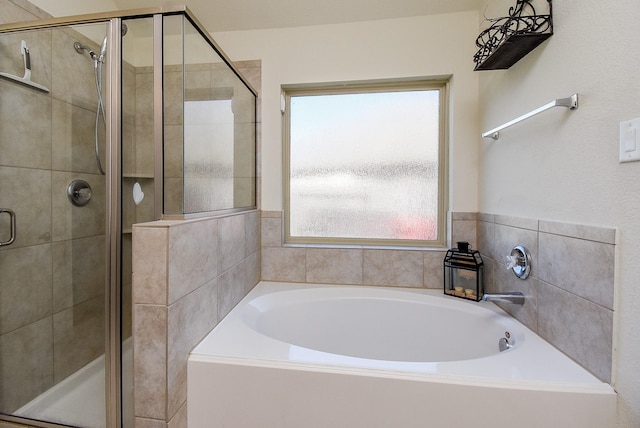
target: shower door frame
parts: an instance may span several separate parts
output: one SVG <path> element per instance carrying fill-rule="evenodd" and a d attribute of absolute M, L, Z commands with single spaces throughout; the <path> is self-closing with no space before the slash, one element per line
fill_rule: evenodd
<path fill-rule="evenodd" d="M 122 18 L 111 18 L 107 35 L 108 59 L 106 94 L 106 140 L 108 144 L 106 150 L 106 163 L 109 174 L 105 189 L 106 200 L 106 235 L 110 238 L 106 239 L 106 263 L 107 269 L 105 281 L 107 290 L 105 290 L 105 337 L 106 341 L 105 354 L 105 401 L 106 427 L 122 427 L 122 336 L 121 332 L 122 316 L 122 273 L 121 269 L 122 237 L 122 114 Z"/>
<path fill-rule="evenodd" d="M 122 20 L 154 17 L 154 110 L 153 117 L 156 136 L 154 140 L 156 161 L 154 166 L 155 192 L 154 219 L 162 218 L 163 197 L 162 168 L 163 119 L 162 88 L 163 71 L 162 62 L 162 17 L 168 14 L 189 14 L 188 10 L 183 6 L 167 8 L 160 7 L 136 10 L 120 11 L 27 21 L 8 24 L 0 24 L 0 34 L 49 29 L 87 24 L 104 23 L 108 25 L 107 35 L 108 57 L 106 73 L 105 97 L 106 111 L 106 174 L 105 243 L 105 404 L 105 426 L 110 428 L 122 426 L 121 314 L 121 304 L 122 286 L 121 282 L 122 206 L 122 66 Z M 65 426 L 54 422 L 34 420 L 6 414 L 0 414 L 0 421 L 22 423 L 45 428 Z M 160 57 L 156 58 L 159 51 Z"/>
<path fill-rule="evenodd" d="M 175 6 L 116 11 L 28 21 L 0 25 L 0 34 L 31 30 L 40 30 L 79 25 L 101 23 L 107 24 L 108 65 L 106 71 L 105 99 L 106 127 L 106 164 L 105 255 L 105 385 L 106 427 L 122 427 L 122 417 L 121 347 L 122 341 L 121 329 L 122 261 L 122 182 L 123 178 L 122 163 L 122 84 L 123 80 L 122 61 L 122 32 L 123 20 L 153 18 L 153 87 L 154 219 L 182 219 L 203 217 L 213 212 L 206 212 L 178 215 L 164 215 L 164 162 L 163 155 L 164 133 L 164 101 L 163 86 L 164 76 L 163 17 L 173 15 L 182 15 L 188 20 L 254 96 L 258 97 L 258 92 L 245 79 L 200 22 L 185 5 Z M 0 414 L 0 421 L 23 423 L 40 427 L 60 427 L 64 425 L 51 422 L 20 418 L 16 416 Z M 213 211 L 218 214 L 239 212 L 257 208 L 255 206 Z"/>

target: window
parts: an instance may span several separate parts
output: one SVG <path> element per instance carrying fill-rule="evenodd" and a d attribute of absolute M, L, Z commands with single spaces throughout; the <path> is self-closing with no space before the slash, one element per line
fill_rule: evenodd
<path fill-rule="evenodd" d="M 311 87 L 284 87 L 285 107 L 285 159 L 284 184 L 286 241 L 290 243 L 439 246 L 445 244 L 445 144 L 447 84 L 441 80 Z"/>

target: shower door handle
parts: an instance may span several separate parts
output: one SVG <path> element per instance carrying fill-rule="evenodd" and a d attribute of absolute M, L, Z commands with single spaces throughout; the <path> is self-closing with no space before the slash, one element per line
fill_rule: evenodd
<path fill-rule="evenodd" d="M 11 226 L 10 225 L 11 231 L 9 240 L 5 241 L 0 241 L 0 247 L 5 246 L 7 246 L 11 244 L 15 241 L 16 233 L 16 216 L 14 211 L 10 209 L 4 209 L 0 208 L 0 214 L 5 213 L 9 214 L 10 218 Z"/>

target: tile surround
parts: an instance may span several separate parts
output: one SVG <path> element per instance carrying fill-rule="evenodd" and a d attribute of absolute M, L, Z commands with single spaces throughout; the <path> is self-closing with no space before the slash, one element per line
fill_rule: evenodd
<path fill-rule="evenodd" d="M 352 248 L 333 248 L 322 246 L 288 246 L 283 244 L 283 216 L 281 211 L 261 211 L 262 279 L 273 281 L 367 285 L 413 287 L 439 288 L 443 287 L 443 271 L 442 264 L 447 249 L 433 250 L 410 249 L 372 249 L 356 246 Z M 453 226 L 457 231 L 459 239 L 471 242 L 473 246 L 476 241 L 476 213 L 457 213 L 452 216 Z"/>
<path fill-rule="evenodd" d="M 232 215 L 188 221 L 158 222 L 135 225 L 133 235 L 133 277 L 134 331 L 134 376 L 136 380 L 134 394 L 136 427 L 186 428 L 186 363 L 189 352 L 261 278 L 261 217 L 258 211 Z M 165 98 L 177 100 L 167 106 L 165 130 L 165 211 L 182 213 L 183 197 L 182 112 L 181 71 L 168 67 Z M 135 135 L 142 141 L 149 133 L 153 100 L 151 67 L 136 69 Z M 202 87 L 207 81 L 226 84 L 236 80 L 235 75 L 220 76 L 221 72 L 207 65 L 190 67 L 186 81 L 186 94 L 200 99 L 202 94 L 189 88 L 195 86 Z M 242 73 L 249 72 L 251 84 L 259 91 L 261 84 L 261 61 L 244 61 L 235 65 Z M 146 313 L 156 311 L 163 308 L 160 318 L 145 326 Z M 256 201 L 260 196 L 260 169 L 256 178 Z M 258 116 L 256 147 L 260 150 L 260 117 Z M 151 158 L 138 149 L 136 158 Z M 149 165 L 138 162 L 136 168 L 145 170 Z M 154 340 L 143 339 L 148 333 Z M 181 96 L 171 96 L 178 89 Z M 161 345 L 154 348 L 155 339 Z M 237 200 L 238 204 L 251 205 Z M 213 81 L 222 78 L 222 83 Z M 258 97 L 258 115 L 260 102 Z"/>
<path fill-rule="evenodd" d="M 244 225 L 245 227 L 245 254 L 252 254 L 260 250 L 260 239 L 261 235 L 260 230 L 260 215 L 259 211 L 249 212 L 245 217 Z"/>
<path fill-rule="evenodd" d="M 452 242 L 459 240 L 469 241 L 473 248 L 480 250 L 486 265 L 485 287 L 487 292 L 522 291 L 527 299 L 524 306 L 501 305 L 506 311 L 604 381 L 609 382 L 611 377 L 613 329 L 613 311 L 616 229 L 483 213 L 451 213 Z M 294 246 L 283 245 L 283 217 L 281 211 L 264 211 L 261 216 L 262 228 L 262 279 L 275 281 L 340 283 L 349 284 L 436 288 L 442 288 L 444 250 L 339 248 Z M 529 249 L 532 255 L 532 275 L 525 281 L 518 279 L 511 271 L 504 268 L 503 259 L 519 243 Z"/>
<path fill-rule="evenodd" d="M 72 171 L 96 174 L 100 173 L 95 160 L 95 147 L 93 143 L 95 136 L 95 106 L 88 108 L 80 107 L 76 105 L 56 99 L 52 99 L 52 167 L 58 171 Z M 104 159 L 104 145 L 101 145 L 101 158 Z M 104 141 L 104 131 L 100 136 L 100 141 Z"/>
<path fill-rule="evenodd" d="M 470 243 L 472 249 L 477 245 L 477 240 L 476 238 L 477 234 L 476 230 L 477 226 L 477 213 L 461 212 L 451 213 L 451 240 L 452 246 L 459 241 L 466 241 Z"/>
<path fill-rule="evenodd" d="M 3 376 L 3 380 L 0 384 L 0 401 L 5 409 L 15 410 L 52 386 L 54 375 L 53 339 L 51 333 L 53 328 L 52 317 L 47 317 L 4 335 L 0 335 L 0 345 Z"/>
<path fill-rule="evenodd" d="M 161 221 L 134 225 L 133 229 L 134 381 L 134 393 L 136 426 L 185 426 L 186 408 L 186 369 L 189 352 L 260 279 L 260 217 L 256 211 L 233 215 L 181 221 Z"/>
<path fill-rule="evenodd" d="M 51 169 L 51 140 L 52 118 L 52 98 L 44 94 L 34 94 L 33 90 L 10 82 L 3 79 L 0 83 L 0 89 L 3 95 L 3 101 L 0 105 L 0 114 L 3 137 L 0 141 L 0 164 L 7 166 L 24 167 L 31 167 L 45 169 Z M 35 121 L 31 118 L 39 118 Z"/>
<path fill-rule="evenodd" d="M 554 284 L 563 289 L 609 309 L 613 309 L 613 290 L 610 286 L 614 276 L 614 245 L 605 243 L 546 233 L 540 233 L 539 237 L 541 250 L 538 259 L 538 277 L 548 283 Z"/>
<path fill-rule="evenodd" d="M 262 247 L 262 264 L 261 268 L 263 280 L 295 282 L 306 282 L 306 248 Z"/>
<path fill-rule="evenodd" d="M 427 288 L 439 288 L 443 286 L 444 280 L 443 261 L 447 251 L 424 251 L 424 286 Z"/>
<path fill-rule="evenodd" d="M 167 392 L 167 314 L 168 310 L 167 306 L 139 304 L 134 299 L 133 319 L 134 355 L 134 405 L 136 418 L 154 418 L 160 420 L 166 420 Z M 135 275 L 134 277 L 134 290 L 136 286 Z M 136 268 L 134 261 L 134 273 Z"/>
<path fill-rule="evenodd" d="M 397 250 L 364 250 L 364 258 L 363 267 L 365 284 L 387 286 L 424 287 L 424 257 L 421 251 Z"/>
<path fill-rule="evenodd" d="M 52 265 L 52 251 L 51 244 L 14 249 L 10 251 L 0 251 L 0 265 L 3 269 L 0 278 L 0 334 L 4 334 L 37 321 L 52 314 L 51 296 L 52 284 L 51 273 L 41 267 Z"/>
<path fill-rule="evenodd" d="M 218 271 L 224 272 L 241 261 L 245 255 L 245 231 L 244 216 L 233 216 L 219 219 L 219 231 L 217 235 L 218 243 L 218 247 L 224 249 L 220 254 L 218 261 Z"/>
<path fill-rule="evenodd" d="M 0 251 L 10 251 L 16 248 L 48 243 L 52 241 L 52 199 L 51 172 L 46 170 L 0 166 L 0 181 L 2 185 L 0 189 L 0 200 L 2 200 L 3 208 L 10 208 L 15 211 L 17 220 L 21 223 L 17 229 L 16 240 L 11 246 L 2 248 Z M 3 214 L 0 218 L 0 227 L 2 231 L 10 230 L 8 216 Z M 24 194 L 29 194 L 32 198 L 25 198 Z M 9 236 L 1 235 L 2 239 L 7 239 Z"/>
<path fill-rule="evenodd" d="M 616 228 L 573 224 L 482 213 L 478 217 L 478 246 L 487 265 L 487 280 L 485 286 L 487 292 L 522 291 L 527 298 L 524 306 L 500 304 L 506 311 L 580 364 L 603 381 L 610 382 L 612 367 L 614 280 L 615 276 L 615 245 L 617 241 Z M 530 278 L 524 281 L 515 277 L 512 272 L 504 268 L 503 257 L 510 253 L 512 246 L 523 245 L 531 251 L 532 269 Z"/>
<path fill-rule="evenodd" d="M 216 245 L 216 241 L 222 232 L 218 225 L 224 219 L 201 222 L 185 222 L 177 223 L 169 227 L 168 246 L 168 263 L 167 304 L 171 304 L 216 277 L 219 271 L 217 267 L 220 245 Z M 245 238 L 242 234 L 242 243 Z M 192 262 L 198 260 L 197 264 Z"/>
<path fill-rule="evenodd" d="M 362 284 L 363 280 L 363 255 L 362 250 L 354 249 L 329 249 L 307 248 L 305 254 L 305 268 L 306 274 L 305 281 L 310 282 L 356 284 Z"/>
<path fill-rule="evenodd" d="M 538 294 L 538 334 L 542 336 L 593 373 L 597 377 L 605 381 L 610 382 L 612 360 L 613 311 L 585 299 L 579 298 L 572 294 L 554 286 L 544 284 Z"/>
<path fill-rule="evenodd" d="M 132 244 L 132 280 L 135 285 L 132 290 L 134 303 L 143 304 L 167 304 L 168 259 L 168 234 L 169 232 L 167 228 L 148 228 L 144 234 L 144 239 L 135 239 L 137 230 L 134 226 Z"/>
<path fill-rule="evenodd" d="M 105 346 L 103 333 L 105 329 L 104 316 L 104 293 L 64 310 L 53 315 L 54 365 L 54 382 L 60 382 L 96 358 L 104 353 Z"/>
<path fill-rule="evenodd" d="M 247 280 L 247 272 L 243 264 L 239 264 L 221 274 L 218 278 L 219 299 L 215 302 L 218 315 L 219 313 L 219 318 L 223 318 L 242 298 L 246 293 L 246 289 L 245 284 Z"/>
<path fill-rule="evenodd" d="M 185 357 L 193 349 L 193 344 L 198 342 L 211 330 L 211 326 L 216 324 L 218 320 L 217 301 L 219 297 L 224 298 L 229 292 L 219 292 L 218 281 L 214 279 L 193 292 L 188 294 L 173 305 L 169 306 L 167 324 L 168 328 L 167 333 L 168 354 L 167 359 L 167 415 L 175 415 L 186 399 L 187 389 L 187 361 Z"/>

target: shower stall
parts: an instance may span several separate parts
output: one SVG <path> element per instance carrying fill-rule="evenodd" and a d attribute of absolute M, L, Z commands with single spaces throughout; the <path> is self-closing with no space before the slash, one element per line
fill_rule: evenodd
<path fill-rule="evenodd" d="M 34 426 L 133 427 L 132 312 L 132 224 L 164 219 L 183 219 L 233 213 L 256 208 L 256 93 L 190 12 L 184 6 L 86 15 L 63 18 L 43 18 L 0 24 L 0 420 Z M 0 4 L 0 16 L 17 16 L 14 2 Z"/>

